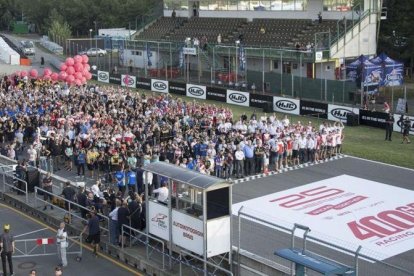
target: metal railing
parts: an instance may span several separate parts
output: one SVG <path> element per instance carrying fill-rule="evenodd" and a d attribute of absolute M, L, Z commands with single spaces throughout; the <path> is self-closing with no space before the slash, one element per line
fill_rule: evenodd
<path fill-rule="evenodd" d="M 6 193 L 6 186 L 10 187 L 10 190 L 20 192 L 24 194 L 25 196 L 25 202 L 28 203 L 28 185 L 27 181 L 21 179 L 14 175 L 15 169 L 3 170 L 7 167 L 2 166 L 3 171 L 1 173 L 3 177 L 3 193 Z M 20 188 L 13 182 L 16 181 L 21 185 L 24 185 L 24 188 Z M 8 183 L 8 179 L 9 181 L 11 178 L 12 183 Z M 12 166 L 8 166 L 9 168 Z"/>
<path fill-rule="evenodd" d="M 56 249 L 56 243 L 48 244 L 39 244 L 37 243 L 39 239 L 24 239 L 22 240 L 15 240 L 15 253 L 13 254 L 13 258 L 35 257 L 44 256 L 52 256 L 57 254 Z M 79 257 L 83 256 L 82 255 L 82 236 L 73 236 L 67 238 L 68 242 L 68 246 L 66 249 L 66 254 L 68 255 L 75 254 Z M 76 245 L 78 245 L 79 249 L 76 248 Z"/>
<path fill-rule="evenodd" d="M 208 261 L 206 261 L 202 258 L 189 252 L 185 250 L 180 250 L 179 261 L 180 259 L 179 266 L 179 276 L 185 275 L 187 274 L 183 274 L 182 268 L 182 264 L 184 264 L 188 265 L 193 268 L 193 267 L 190 263 L 189 265 L 189 260 L 186 260 L 185 256 L 189 256 L 192 258 L 207 264 L 207 266 L 210 266 L 214 268 L 214 272 L 210 273 L 208 271 L 200 270 L 200 272 L 203 272 L 205 276 L 206 275 L 216 275 L 216 271 L 220 271 L 224 273 L 225 273 L 225 275 L 233 276 L 233 274 L 231 271 L 219 266 L 219 265 L 213 263 Z"/>
<path fill-rule="evenodd" d="M 151 256 L 154 251 L 160 251 L 157 247 L 150 244 L 150 241 L 154 241 L 160 244 L 161 244 L 161 252 L 159 252 L 162 256 L 162 270 L 165 270 L 165 257 L 167 254 L 165 251 L 165 246 L 164 241 L 144 232 L 138 230 L 131 227 L 127 225 L 122 225 L 121 234 L 123 238 L 124 235 L 125 234 L 129 234 L 130 239 L 130 243 L 131 245 L 136 242 L 143 243 L 146 247 L 146 254 L 147 260 L 151 260 L 150 259 Z M 121 245 L 122 249 L 123 251 L 124 249 L 124 240 L 122 239 Z M 140 239 L 144 236 L 145 240 Z M 150 248 L 152 249 L 150 252 Z"/>
<path fill-rule="evenodd" d="M 38 206 L 38 201 L 42 202 L 45 204 L 51 204 L 43 199 L 43 196 L 39 195 L 39 191 L 44 194 L 47 194 L 57 199 L 68 203 L 68 210 L 59 206 L 55 205 L 53 206 L 58 209 L 70 214 L 70 215 L 79 219 L 84 222 L 85 222 L 89 221 L 87 219 L 83 218 L 76 213 L 73 208 L 74 206 L 81 210 L 81 209 L 90 212 L 91 210 L 86 207 L 80 205 L 61 196 L 57 195 L 52 192 L 49 192 L 41 188 L 37 187 L 35 187 L 35 198 L 34 207 L 37 208 Z M 105 232 L 110 236 L 110 218 L 102 214 L 98 214 L 99 217 L 104 219 L 106 224 L 107 228 L 104 227 L 100 225 L 100 229 L 104 232 Z"/>

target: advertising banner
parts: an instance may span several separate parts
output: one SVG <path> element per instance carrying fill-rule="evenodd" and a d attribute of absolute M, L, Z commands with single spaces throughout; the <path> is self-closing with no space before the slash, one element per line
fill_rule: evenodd
<path fill-rule="evenodd" d="M 99 82 L 108 83 L 109 83 L 109 72 L 103 71 L 97 71 L 97 79 Z"/>
<path fill-rule="evenodd" d="M 173 94 L 184 95 L 186 95 L 186 84 L 184 83 L 174 82 L 170 81 L 169 84 L 169 92 Z"/>
<path fill-rule="evenodd" d="M 414 116 L 404 116 L 402 118 L 402 115 L 394 115 L 395 123 L 394 121 L 393 131 L 400 132 L 402 133 L 404 128 L 404 120 L 408 117 L 408 118 L 410 122 L 410 132 L 409 130 L 410 135 L 414 135 Z"/>
<path fill-rule="evenodd" d="M 250 107 L 264 108 L 266 107 L 268 103 L 273 104 L 273 97 L 268 95 L 255 94 L 251 93 L 253 94 L 250 94 Z"/>
<path fill-rule="evenodd" d="M 194 98 L 203 99 L 205 100 L 206 98 L 206 86 L 196 85 L 190 84 L 186 84 L 186 96 Z"/>
<path fill-rule="evenodd" d="M 294 188 L 238 203 L 232 206 L 233 215 L 237 215 L 237 211 L 243 206 L 243 212 L 263 220 L 276 223 L 290 229 L 294 224 L 299 222 L 311 229 L 311 235 L 327 242 L 341 246 L 347 245 L 347 248 L 355 250 L 362 245 L 361 254 L 381 260 L 386 259 L 410 250 L 414 249 L 414 215 L 412 211 L 414 207 L 414 191 L 356 177 L 347 175 L 341 175 Z M 298 230 L 295 235 L 302 237 L 304 231 Z"/>
<path fill-rule="evenodd" d="M 151 91 L 164 93 L 168 93 L 169 90 L 168 83 L 169 85 L 168 81 L 155 79 L 151 79 Z"/>
<path fill-rule="evenodd" d="M 144 78 L 140 77 L 141 78 L 137 78 L 137 80 L 136 87 L 141 89 L 150 90 L 151 90 L 151 79 Z"/>
<path fill-rule="evenodd" d="M 385 128 L 386 126 L 386 119 L 388 118 L 388 114 L 383 112 L 377 112 L 366 110 L 359 110 L 359 121 L 361 125 L 365 125 L 380 128 Z"/>
<path fill-rule="evenodd" d="M 226 103 L 231 104 L 232 104 L 243 106 L 247 106 L 248 108 L 250 101 L 250 93 L 246 92 L 237 91 L 233 90 L 227 90 L 227 92 Z"/>
<path fill-rule="evenodd" d="M 159 203 L 154 203 L 156 202 L 149 201 L 149 233 L 154 235 L 162 239 L 169 241 L 169 226 L 168 207 Z"/>
<path fill-rule="evenodd" d="M 359 115 L 359 109 L 357 108 L 342 106 L 335 105 L 331 104 L 328 104 L 328 119 L 331 120 L 336 121 L 340 120 L 344 123 L 348 122 L 347 121 L 347 114 L 349 113 L 353 113 Z"/>
<path fill-rule="evenodd" d="M 197 49 L 195 48 L 183 47 L 183 54 L 188 55 L 197 55 Z"/>
<path fill-rule="evenodd" d="M 327 119 L 328 108 L 328 104 L 324 103 L 314 102 L 301 100 L 300 103 L 300 115 L 305 115 L 317 117 L 325 119 Z"/>
<path fill-rule="evenodd" d="M 203 229 L 203 221 L 199 219 L 182 213 L 174 210 L 172 212 L 172 236 L 173 242 L 179 246 L 197 254 L 202 255 L 203 253 L 203 236 L 204 238 Z"/>
<path fill-rule="evenodd" d="M 404 68 L 403 64 L 399 63 L 398 63 L 394 65 L 388 64 L 390 65 L 385 65 L 384 70 L 384 78 L 383 82 L 384 86 L 399 86 L 403 85 Z"/>
<path fill-rule="evenodd" d="M 207 100 L 212 100 L 222 102 L 226 102 L 226 90 L 222 88 L 212 87 L 207 87 Z"/>
<path fill-rule="evenodd" d="M 277 112 L 286 113 L 295 115 L 299 115 L 300 113 L 300 101 L 296 99 L 292 99 L 280 97 L 273 97 L 273 110 Z"/>
<path fill-rule="evenodd" d="M 135 76 L 127 75 L 121 75 L 121 86 L 132 88 L 136 88 L 136 78 Z"/>
<path fill-rule="evenodd" d="M 121 85 L 121 75 L 117 74 L 110 74 L 109 82 L 113 84 Z"/>

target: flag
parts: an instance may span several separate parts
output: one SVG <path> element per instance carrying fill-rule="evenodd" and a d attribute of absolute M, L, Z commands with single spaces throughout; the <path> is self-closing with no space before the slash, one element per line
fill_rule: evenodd
<path fill-rule="evenodd" d="M 152 55 L 151 49 L 149 44 L 147 42 L 146 44 L 146 49 L 147 57 L 147 61 L 148 67 L 151 67 L 152 65 L 151 59 Z"/>
<path fill-rule="evenodd" d="M 239 52 L 239 65 L 240 71 L 244 71 L 245 69 L 246 61 L 245 50 L 243 45 L 241 44 L 240 43 Z"/>
<path fill-rule="evenodd" d="M 180 49 L 179 54 L 179 67 L 182 68 L 183 68 L 184 64 L 184 56 L 183 45 Z"/>

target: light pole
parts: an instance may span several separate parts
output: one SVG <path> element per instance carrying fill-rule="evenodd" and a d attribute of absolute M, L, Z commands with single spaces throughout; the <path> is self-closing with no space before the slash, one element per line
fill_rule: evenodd
<path fill-rule="evenodd" d="M 238 84 L 238 47 L 240 43 L 240 40 L 236 40 L 235 42 L 236 48 L 235 46 L 236 51 L 235 60 L 235 74 L 236 72 L 235 79 L 235 85 L 237 88 Z"/>
<path fill-rule="evenodd" d="M 92 33 L 93 29 L 89 29 L 90 43 L 90 50 L 92 47 Z"/>
<path fill-rule="evenodd" d="M 94 21 L 95 29 L 95 48 L 96 62 L 99 69 L 99 60 L 97 46 L 98 37 L 97 26 L 97 21 Z"/>

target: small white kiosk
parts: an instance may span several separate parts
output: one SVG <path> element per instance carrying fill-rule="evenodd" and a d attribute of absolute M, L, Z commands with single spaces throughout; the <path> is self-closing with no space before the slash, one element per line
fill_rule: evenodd
<path fill-rule="evenodd" d="M 147 184 L 146 191 L 147 229 L 148 233 L 169 242 L 170 256 L 173 250 L 179 252 L 183 249 L 199 256 L 204 260 L 204 270 L 206 270 L 207 263 L 209 258 L 220 255 L 224 257 L 228 254 L 229 263 L 232 263 L 231 248 L 231 226 L 232 186 L 228 181 L 215 177 L 209 176 L 164 162 L 150 163 L 143 167 L 144 171 L 150 172 L 162 182 L 167 183 L 169 192 L 166 202 L 161 202 L 149 193 Z"/>

